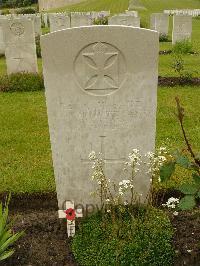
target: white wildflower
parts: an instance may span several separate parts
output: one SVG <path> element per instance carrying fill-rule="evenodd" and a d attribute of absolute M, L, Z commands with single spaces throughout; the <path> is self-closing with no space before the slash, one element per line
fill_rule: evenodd
<path fill-rule="evenodd" d="M 89 154 L 88 158 L 89 156 L 89 160 L 95 160 L 96 159 L 96 155 L 95 151 L 93 151 Z"/>
<path fill-rule="evenodd" d="M 194 250 L 187 250 L 188 253 L 190 253 Z"/>
<path fill-rule="evenodd" d="M 167 202 L 165 203 L 167 204 L 161 204 L 164 206 L 170 209 L 175 209 L 177 206 L 179 202 L 179 199 L 177 198 L 172 197 L 170 198 L 169 198 Z"/>

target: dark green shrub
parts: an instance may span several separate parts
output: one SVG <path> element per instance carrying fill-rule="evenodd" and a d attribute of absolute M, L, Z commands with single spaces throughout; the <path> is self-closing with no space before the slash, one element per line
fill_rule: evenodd
<path fill-rule="evenodd" d="M 22 7 L 29 6 L 33 4 L 35 4 L 39 1 L 35 0 L 1 0 L 0 3 L 0 8 L 13 8 Z"/>
<path fill-rule="evenodd" d="M 4 75 L 0 76 L 0 92 L 5 92 L 24 91 L 37 91 L 42 90 L 44 89 L 44 85 L 43 78 L 42 76 L 38 74 L 26 73 L 15 73 L 17 74 L 12 74 L 8 76 L 9 75 Z"/>
<path fill-rule="evenodd" d="M 35 40 L 36 44 L 36 53 L 38 58 L 41 58 L 41 51 L 40 40 L 40 36 L 38 36 L 40 35 L 36 36 Z"/>
<path fill-rule="evenodd" d="M 174 253 L 172 245 L 172 241 L 173 231 L 168 217 L 160 210 L 151 208 L 151 209 L 140 208 L 132 217 L 128 212 L 123 215 L 122 224 L 119 231 L 117 233 L 117 238 L 113 231 L 113 226 L 112 219 L 112 215 L 107 217 L 103 216 L 99 213 L 83 220 L 78 231 L 73 239 L 72 246 L 72 250 L 77 261 L 81 265 L 87 266 L 100 265 L 108 266 L 115 265 L 150 266 L 165 266 L 172 265 L 173 261 Z"/>
<path fill-rule="evenodd" d="M 188 40 L 184 40 L 182 41 L 177 42 L 173 45 L 172 50 L 172 52 L 176 54 L 189 54 L 193 53 L 193 48 L 192 43 Z"/>
<path fill-rule="evenodd" d="M 165 34 L 160 34 L 159 37 L 159 41 L 162 42 L 167 42 L 168 40 L 168 36 Z"/>
<path fill-rule="evenodd" d="M 28 8 L 20 8 L 15 11 L 16 14 L 34 14 L 38 11 L 36 9 L 31 7 L 26 7 Z"/>
<path fill-rule="evenodd" d="M 1 15 L 6 15 L 10 14 L 10 13 L 9 9 L 3 9 Z"/>

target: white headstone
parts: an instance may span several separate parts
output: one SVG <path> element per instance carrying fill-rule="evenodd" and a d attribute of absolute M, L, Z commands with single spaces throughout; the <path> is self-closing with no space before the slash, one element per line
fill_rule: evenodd
<path fill-rule="evenodd" d="M 140 27 L 140 19 L 139 17 L 135 17 L 131 15 L 121 14 L 119 15 L 117 15 L 109 18 L 108 20 L 108 24 L 111 25 L 123 25 L 136 27 Z"/>
<path fill-rule="evenodd" d="M 43 13 L 43 21 L 46 28 L 48 27 L 48 13 Z"/>
<path fill-rule="evenodd" d="M 169 16 L 167 14 L 161 13 L 155 13 L 151 14 L 150 28 L 153 30 L 154 30 L 158 31 L 160 35 L 166 35 L 166 36 L 168 35 L 169 23 Z"/>
<path fill-rule="evenodd" d="M 35 40 L 33 21 L 26 19 L 17 19 L 13 19 L 8 21 L 8 23 L 5 23 L 4 31 L 4 35 L 6 46 L 5 52 L 6 58 L 7 70 L 8 74 L 20 72 L 31 72 L 35 73 L 38 71 Z"/>
<path fill-rule="evenodd" d="M 172 39 L 172 43 L 174 44 L 179 41 L 187 40 L 191 40 L 192 28 L 192 17 L 190 16 L 178 15 L 174 15 L 173 20 L 173 28 Z"/>
<path fill-rule="evenodd" d="M 27 18 L 32 20 L 34 24 L 35 37 L 36 36 L 40 36 L 41 34 L 41 15 L 39 14 L 27 14 L 23 15 L 18 15 L 19 18 Z"/>
<path fill-rule="evenodd" d="M 138 11 L 133 11 L 127 10 L 124 12 L 128 15 L 131 15 L 135 17 L 138 17 Z"/>
<path fill-rule="evenodd" d="M 6 17 L 1 16 L 0 19 L 0 55 L 4 55 L 5 53 L 5 47 L 4 32 L 4 24 L 7 20 Z"/>
<path fill-rule="evenodd" d="M 110 16 L 110 11 L 92 11 L 91 13 L 91 17 L 93 20 L 96 19 L 104 17 L 106 17 Z"/>
<path fill-rule="evenodd" d="M 84 13 L 76 12 L 72 12 L 71 15 L 71 27 L 73 27 L 88 26 L 92 25 L 92 17 L 91 13 Z"/>
<path fill-rule="evenodd" d="M 70 28 L 70 16 L 68 14 L 64 13 L 59 13 L 55 14 L 51 13 L 53 14 L 49 14 L 50 30 L 50 32 L 52 32 L 65 29 Z"/>
<path fill-rule="evenodd" d="M 49 125 L 59 207 L 62 211 L 65 201 L 73 200 L 77 204 L 90 204 L 96 201 L 88 194 L 95 189 L 89 177 L 91 172 L 91 163 L 88 159 L 89 154 L 92 150 L 103 153 L 105 165 L 105 174 L 115 182 L 121 180 L 125 161 L 133 148 L 138 148 L 143 154 L 149 151 L 153 151 L 155 146 L 156 124 L 157 91 L 159 36 L 157 32 L 149 30 L 124 26 L 92 26 L 63 30 L 42 36 L 41 41 L 44 74 Z M 145 198 L 150 184 L 149 177 L 146 173 L 146 168 L 142 166 L 143 171 L 135 177 L 135 185 L 138 193 L 143 193 L 143 199 Z"/>

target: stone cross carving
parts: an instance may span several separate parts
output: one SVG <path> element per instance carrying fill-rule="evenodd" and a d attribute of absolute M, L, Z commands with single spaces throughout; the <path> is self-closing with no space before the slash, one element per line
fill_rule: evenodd
<path fill-rule="evenodd" d="M 18 36 L 20 36 L 24 33 L 24 29 L 25 30 L 23 25 L 20 23 L 16 22 L 12 24 L 11 23 L 10 29 L 12 33 Z"/>
<path fill-rule="evenodd" d="M 23 57 L 21 54 L 23 53 L 21 52 L 19 52 L 18 56 L 12 58 L 17 61 L 16 65 L 16 69 L 20 72 L 21 70 L 21 66 L 23 63 L 24 58 Z"/>
<path fill-rule="evenodd" d="M 89 53 L 83 53 L 83 56 L 85 60 L 86 70 L 87 76 L 88 78 L 85 85 L 85 90 L 94 90 L 94 86 L 96 90 L 104 90 L 108 88 L 114 90 L 118 89 L 119 84 L 116 75 L 116 73 L 118 69 L 118 53 L 116 52 L 108 52 L 107 49 L 106 45 L 102 43 L 96 43 L 92 48 L 93 52 Z"/>
<path fill-rule="evenodd" d="M 99 136 L 100 140 L 100 151 L 102 158 L 104 162 L 104 164 L 111 163 L 124 163 L 125 159 L 126 158 L 107 158 L 105 149 L 105 145 L 104 141 L 106 137 L 107 136 L 102 135 L 104 136 Z M 84 163 L 90 163 L 92 162 L 88 159 L 82 159 L 80 160 Z"/>

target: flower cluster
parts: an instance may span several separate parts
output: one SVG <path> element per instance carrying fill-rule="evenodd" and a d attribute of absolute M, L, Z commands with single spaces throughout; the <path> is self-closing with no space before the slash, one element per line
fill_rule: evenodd
<path fill-rule="evenodd" d="M 100 186 L 101 185 L 104 178 L 103 168 L 104 164 L 104 162 L 102 158 L 101 159 L 101 155 L 100 152 L 98 157 L 94 151 L 92 151 L 89 155 L 89 160 L 93 162 L 92 168 L 94 169 L 93 173 L 91 177 L 92 180 L 97 180 L 97 182 Z"/>
<path fill-rule="evenodd" d="M 131 153 L 129 154 L 128 158 L 128 162 L 125 163 L 125 165 L 127 165 L 133 168 L 134 172 L 136 173 L 140 170 L 136 167 L 139 166 L 140 166 L 141 162 L 142 162 L 140 152 L 138 149 L 133 149 Z"/>
<path fill-rule="evenodd" d="M 164 206 L 168 208 L 169 209 L 175 209 L 179 203 L 179 199 L 177 198 L 172 197 L 170 198 L 169 198 L 167 202 L 165 203 L 167 204 L 162 204 L 162 206 Z"/>
<path fill-rule="evenodd" d="M 121 196 L 129 189 L 133 189 L 134 187 L 131 181 L 129 180 L 121 180 L 123 181 L 119 182 L 119 195 Z"/>
<path fill-rule="evenodd" d="M 159 173 L 161 166 L 167 161 L 167 157 L 168 152 L 166 147 L 160 147 L 158 151 L 154 153 L 153 152 L 149 152 L 145 155 L 148 159 L 148 160 L 147 164 L 149 168 L 147 172 L 148 173 L 150 174 L 152 178 L 158 176 L 158 180 L 159 182 L 161 181 L 160 178 Z M 152 182 L 152 179 L 151 180 Z"/>

